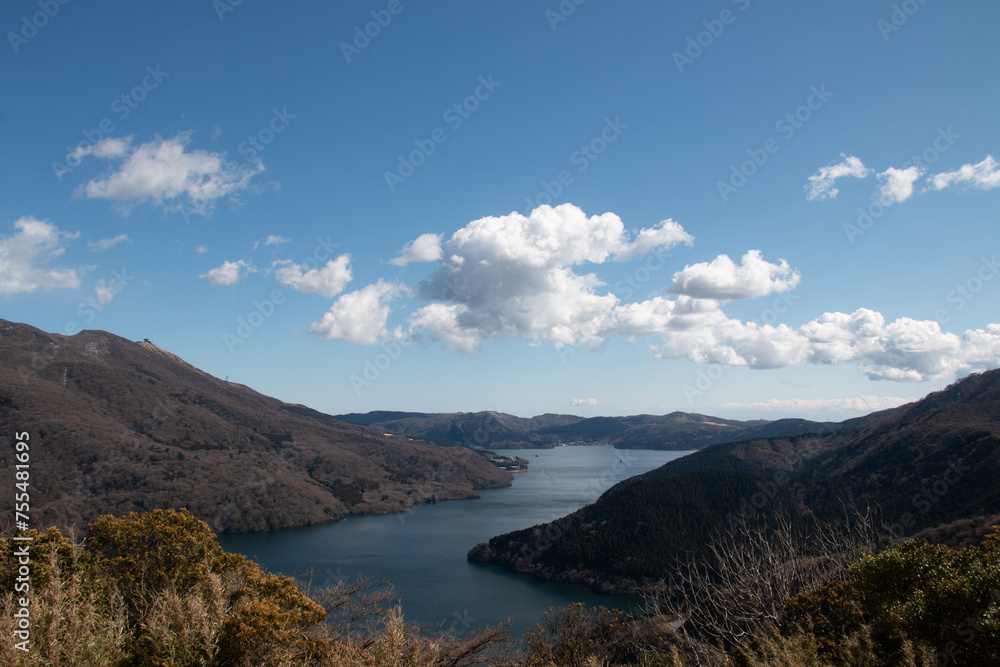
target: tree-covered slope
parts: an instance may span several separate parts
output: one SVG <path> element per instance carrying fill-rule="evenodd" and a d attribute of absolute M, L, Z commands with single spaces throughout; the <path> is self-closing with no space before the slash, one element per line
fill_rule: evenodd
<path fill-rule="evenodd" d="M 507 448 L 553 447 L 559 444 L 596 444 L 627 448 L 674 450 L 697 449 L 715 444 L 761 437 L 792 436 L 840 429 L 841 425 L 799 419 L 739 421 L 680 411 L 664 415 L 641 415 L 585 418 L 572 415 L 548 414 L 527 418 L 491 411 L 471 413 L 441 413 L 435 414 L 377 411 L 368 413 L 339 415 L 344 420 L 373 427 L 386 432 L 410 437 L 482 447 Z"/>
<path fill-rule="evenodd" d="M 470 560 L 497 564 L 547 580 L 583 582 L 602 590 L 627 591 L 643 579 L 658 579 L 679 559 L 698 554 L 714 531 L 750 518 L 768 521 L 784 508 L 801 517 L 811 513 L 832 521 L 844 516 L 845 508 L 878 506 L 886 532 L 898 537 L 942 524 L 1000 513 L 1000 370 L 971 376 L 917 402 L 831 427 L 818 434 L 756 439 L 710 446 L 611 488 L 594 503 L 561 520 L 496 537 L 470 551 Z"/>

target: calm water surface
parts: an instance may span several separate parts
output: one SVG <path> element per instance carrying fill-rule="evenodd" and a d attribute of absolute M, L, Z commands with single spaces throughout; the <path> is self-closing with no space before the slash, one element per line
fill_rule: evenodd
<path fill-rule="evenodd" d="M 219 536 L 219 541 L 226 550 L 248 555 L 269 571 L 295 576 L 313 570 L 316 584 L 361 576 L 393 580 L 407 620 L 459 631 L 511 618 L 517 635 L 537 623 L 547 606 L 561 606 L 576 602 L 628 609 L 635 599 L 597 595 L 580 586 L 547 584 L 491 566 L 469 563 L 465 557 L 470 548 L 494 536 L 558 518 L 594 500 L 600 493 L 625 478 L 646 472 L 687 453 L 644 450 L 619 450 L 609 447 L 581 446 L 539 450 L 495 450 L 503 454 L 522 456 L 529 460 L 530 470 L 515 474 L 513 487 L 480 491 L 483 498 L 421 505 L 407 513 L 350 517 L 335 523 L 279 531 Z"/>

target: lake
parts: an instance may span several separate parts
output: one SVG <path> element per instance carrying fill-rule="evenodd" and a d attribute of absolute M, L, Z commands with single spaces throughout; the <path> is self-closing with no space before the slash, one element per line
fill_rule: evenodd
<path fill-rule="evenodd" d="M 393 580 L 407 620 L 461 632 L 487 624 L 513 619 L 512 631 L 518 636 L 539 621 L 546 608 L 580 602 L 628 610 L 637 599 L 598 595 L 581 586 L 543 583 L 493 566 L 469 563 L 465 557 L 470 548 L 496 535 L 553 520 L 594 501 L 606 489 L 625 478 L 643 473 L 690 452 L 619 449 L 596 446 L 576 446 L 539 450 L 493 450 L 503 454 L 528 458 L 530 470 L 515 474 L 512 487 L 480 491 L 482 498 L 417 506 L 409 512 L 389 515 L 352 516 L 337 522 L 295 529 L 219 536 L 218 541 L 227 550 L 247 555 L 269 571 L 294 576 L 312 570 L 315 585 L 363 576 Z"/>

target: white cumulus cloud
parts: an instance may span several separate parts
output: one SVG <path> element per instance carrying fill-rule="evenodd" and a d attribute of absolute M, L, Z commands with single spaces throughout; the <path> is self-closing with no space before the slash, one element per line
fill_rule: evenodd
<path fill-rule="evenodd" d="M 360 290 L 341 295 L 321 318 L 310 326 L 310 331 L 329 340 L 342 340 L 352 343 L 373 345 L 402 336 L 399 328 L 391 335 L 387 328 L 387 320 L 390 310 L 390 303 L 404 288 L 400 284 L 379 279 L 377 283 L 370 284 Z"/>
<path fill-rule="evenodd" d="M 640 230 L 633 242 L 624 244 L 623 248 L 615 253 L 615 261 L 625 261 L 659 248 L 668 248 L 681 243 L 693 245 L 694 237 L 687 233 L 680 224 L 670 219 L 665 219 L 653 227 Z"/>
<path fill-rule="evenodd" d="M 227 261 L 203 274 L 198 277 L 208 280 L 212 285 L 219 286 L 227 286 L 235 284 L 251 273 L 256 272 L 256 268 L 248 262 L 244 260 L 239 260 L 235 261 Z"/>
<path fill-rule="evenodd" d="M 807 363 L 836 365 L 852 364 L 873 380 L 916 381 L 952 376 L 961 371 L 982 370 L 1000 365 L 1000 325 L 991 324 L 985 329 L 968 331 L 962 336 L 942 331 L 937 321 L 919 321 L 904 317 L 888 323 L 880 313 L 863 308 L 851 313 L 826 313 L 796 329 L 785 325 L 762 325 L 730 318 L 719 309 L 707 309 L 692 317 L 688 329 L 679 329 L 677 319 L 666 318 L 659 324 L 663 345 L 651 348 L 656 358 L 685 358 L 701 363 L 748 366 L 754 368 L 776 368 Z M 633 304 L 632 309 L 641 309 L 645 304 Z"/>
<path fill-rule="evenodd" d="M 787 261 L 781 260 L 776 264 L 765 261 L 760 250 L 749 250 L 738 265 L 724 254 L 711 261 L 690 265 L 674 274 L 670 292 L 700 298 L 726 301 L 730 300 L 754 298 L 772 293 L 789 291 L 798 285 L 801 275 L 791 268 Z"/>
<path fill-rule="evenodd" d="M 462 351 L 475 350 L 482 341 L 498 337 L 521 337 L 533 342 L 597 345 L 602 342 L 602 334 L 618 301 L 616 295 L 597 292 L 605 285 L 592 272 L 577 272 L 576 267 L 631 258 L 641 253 L 692 241 L 692 237 L 670 219 L 648 229 L 640 230 L 632 240 L 619 217 L 612 213 L 587 217 L 577 206 L 566 204 L 555 207 L 541 206 L 526 216 L 518 213 L 475 220 L 457 231 L 441 245 L 442 257 L 436 270 L 417 287 L 422 299 L 461 307 L 418 311 L 411 322 L 411 331 L 428 330 L 433 338 Z"/>
<path fill-rule="evenodd" d="M 809 183 L 806 187 L 808 200 L 822 200 L 835 198 L 839 191 L 835 186 L 837 180 L 844 177 L 865 178 L 873 171 L 866 167 L 859 158 L 842 154 L 843 160 L 836 164 L 820 168 L 817 173 L 808 178 Z"/>
<path fill-rule="evenodd" d="M 421 331 L 430 332 L 432 340 L 439 342 L 466 355 L 471 355 L 480 348 L 483 334 L 476 326 L 463 326 L 458 318 L 468 312 L 468 306 L 461 304 L 432 303 L 419 309 L 410 320 L 410 335 L 419 340 Z"/>
<path fill-rule="evenodd" d="M 342 254 L 334 260 L 330 260 L 321 268 L 309 269 L 290 260 L 280 260 L 273 264 L 275 276 L 279 283 L 304 293 L 316 293 L 328 298 L 332 297 L 340 293 L 352 278 L 349 254 Z"/>
<path fill-rule="evenodd" d="M 770 324 L 760 325 L 754 322 L 744 322 L 729 318 L 717 307 L 712 311 L 702 313 L 700 317 L 690 317 L 686 328 L 674 326 L 660 332 L 664 345 L 651 348 L 655 358 L 686 358 L 699 363 L 716 363 L 724 365 L 748 366 L 754 368 L 778 368 L 802 363 L 808 355 L 808 341 L 796 330 L 784 324 L 775 326 Z"/>
<path fill-rule="evenodd" d="M 905 317 L 887 323 L 880 313 L 862 308 L 851 314 L 839 313 L 827 313 L 801 327 L 800 332 L 810 340 L 810 362 L 823 364 L 851 362 L 872 379 L 884 379 L 900 381 L 917 381 L 949 375 L 968 365 L 964 362 L 961 340 L 957 335 L 942 331 L 937 321 L 920 321 Z"/>
<path fill-rule="evenodd" d="M 904 202 L 914 194 L 914 183 L 923 175 L 923 170 L 917 166 L 912 166 L 905 169 L 889 168 L 877 175 L 881 183 L 879 194 L 879 202 L 885 205 Z"/>
<path fill-rule="evenodd" d="M 997 367 L 1000 360 L 1000 324 L 989 324 L 983 329 L 967 330 L 962 336 L 963 364 L 973 371 L 986 371 Z"/>
<path fill-rule="evenodd" d="M 397 339 L 430 340 L 468 355 L 478 352 L 486 341 L 517 338 L 533 344 L 596 348 L 615 335 L 636 341 L 645 336 L 657 339 L 650 349 L 654 357 L 760 368 L 778 368 L 810 363 L 852 365 L 872 379 L 919 381 L 1000 366 L 1000 323 L 959 334 L 942 331 L 938 323 L 902 317 L 889 322 L 877 311 L 861 308 L 852 313 L 828 312 L 798 327 L 742 321 L 724 312 L 726 302 L 793 290 L 801 275 L 784 260 L 768 263 L 760 250 L 748 250 L 737 264 L 726 255 L 678 270 L 667 293 L 638 301 L 624 302 L 592 271 L 594 266 L 692 240 L 680 226 L 669 220 L 631 235 L 618 217 L 611 213 L 589 217 L 572 204 L 555 207 L 541 206 L 526 216 L 516 213 L 472 221 L 446 239 L 431 239 L 441 252 L 435 268 L 411 291 L 399 283 L 382 281 L 339 297 L 327 313 L 310 330 L 328 338 L 372 345 Z M 391 302 L 404 291 L 420 303 L 404 326 L 388 326 Z"/>
<path fill-rule="evenodd" d="M 54 224 L 38 220 L 31 216 L 25 216 L 13 222 L 16 232 L 12 235 L 0 238 L 0 294 L 11 295 L 23 292 L 31 293 L 38 289 L 75 288 L 80 286 L 80 268 L 48 268 L 48 264 L 63 254 L 68 242 L 80 234 L 60 231 Z"/>
<path fill-rule="evenodd" d="M 597 400 L 593 398 L 579 398 L 577 399 L 572 399 L 570 405 L 575 407 L 580 406 L 597 406 Z"/>
<path fill-rule="evenodd" d="M 169 210 L 177 210 L 186 205 L 190 211 L 208 216 L 220 198 L 228 197 L 233 198 L 248 187 L 250 180 L 264 169 L 260 161 L 238 164 L 225 161 L 225 154 L 198 150 L 188 150 L 191 132 L 182 132 L 172 139 L 158 139 L 133 147 L 130 138 L 107 138 L 89 147 L 77 149 L 81 157 L 91 155 L 111 161 L 114 167 L 110 173 L 81 185 L 76 194 L 90 198 L 115 200 L 126 211 L 134 204 L 151 201 Z"/>
<path fill-rule="evenodd" d="M 400 267 L 411 262 L 428 262 L 440 260 L 442 256 L 441 242 L 443 235 L 430 233 L 425 233 L 405 245 L 400 255 L 389 262 Z"/>

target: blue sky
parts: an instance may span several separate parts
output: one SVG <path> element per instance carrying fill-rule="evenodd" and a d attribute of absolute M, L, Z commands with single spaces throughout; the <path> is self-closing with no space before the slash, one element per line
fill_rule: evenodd
<path fill-rule="evenodd" d="M 153 342 L 217 376 L 332 413 L 380 409 L 601 415 L 688 411 L 740 418 L 798 416 L 841 419 L 915 399 L 973 371 L 996 367 L 1000 358 L 998 237 L 1000 125 L 997 121 L 1000 6 L 990 2 L 765 3 L 751 0 L 709 2 L 322 3 L 202 2 L 100 3 L 16 0 L 2 6 L 0 134 L 5 176 L 0 182 L 0 315 L 60 334 L 93 328 Z"/>

